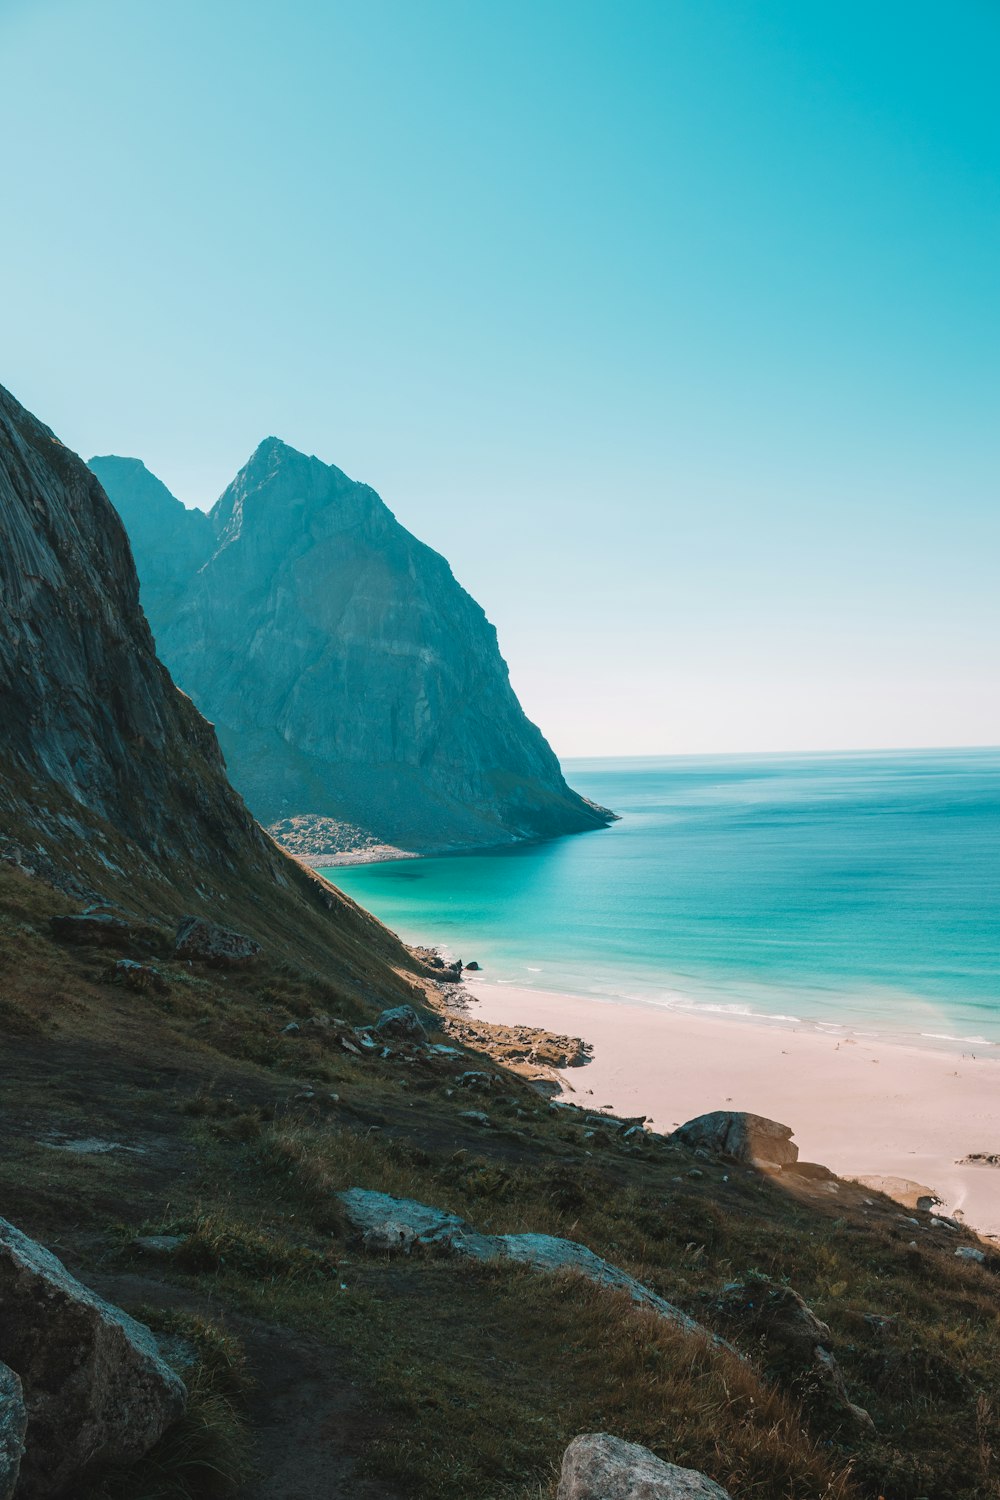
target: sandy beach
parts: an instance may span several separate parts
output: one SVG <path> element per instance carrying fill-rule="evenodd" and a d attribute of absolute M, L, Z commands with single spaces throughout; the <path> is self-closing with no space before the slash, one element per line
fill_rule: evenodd
<path fill-rule="evenodd" d="M 591 1063 L 559 1072 L 568 1098 L 588 1108 L 612 1107 L 617 1114 L 647 1114 L 656 1130 L 666 1132 L 695 1115 L 722 1108 L 745 1109 L 792 1126 L 802 1159 L 822 1163 L 843 1177 L 908 1179 L 934 1191 L 946 1213 L 958 1215 L 982 1235 L 1000 1236 L 1000 1167 L 957 1164 L 968 1153 L 1000 1151 L 1000 1060 L 968 1051 L 924 1048 L 853 1033 L 694 1014 L 648 1005 L 596 1001 L 532 989 L 467 980 L 472 1016 L 492 1023 L 525 1024 L 580 1036 L 594 1047 Z"/>

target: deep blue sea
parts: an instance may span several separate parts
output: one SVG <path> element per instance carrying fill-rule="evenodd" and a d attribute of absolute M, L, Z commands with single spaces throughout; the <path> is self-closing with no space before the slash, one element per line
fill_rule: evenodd
<path fill-rule="evenodd" d="M 573 787 L 622 816 L 608 829 L 515 849 L 336 869 L 328 876 L 403 936 L 482 963 L 484 979 L 609 999 L 619 998 L 869 1030 L 1000 1045 L 1000 750 L 582 760 L 564 764 Z"/>

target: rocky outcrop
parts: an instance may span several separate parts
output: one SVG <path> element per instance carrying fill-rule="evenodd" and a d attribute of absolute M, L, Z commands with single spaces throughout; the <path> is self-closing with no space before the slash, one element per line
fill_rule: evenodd
<path fill-rule="evenodd" d="M 0 1358 L 15 1372 L 23 1386 L 28 1423 L 17 1494 L 25 1500 L 65 1494 L 85 1470 L 99 1464 L 128 1464 L 146 1453 L 183 1411 L 186 1397 L 183 1383 L 162 1357 L 149 1329 L 93 1293 L 69 1274 L 57 1258 L 6 1221 L 0 1219 L 0 1305 L 4 1311 L 0 1335 Z"/>
<path fill-rule="evenodd" d="M 22 1384 L 17 1374 L 4 1364 L 0 1362 L 0 1500 L 11 1500 L 17 1486 L 27 1425 L 27 1412 L 24 1401 Z"/>
<path fill-rule="evenodd" d="M 735 1111 L 714 1111 L 690 1120 L 673 1131 L 670 1138 L 674 1142 L 750 1165 L 777 1168 L 795 1163 L 798 1157 L 798 1148 L 791 1139 L 793 1133 L 790 1127 L 751 1113 Z"/>
<path fill-rule="evenodd" d="M 262 953 L 261 945 L 255 939 L 210 921 L 193 916 L 185 916 L 177 929 L 174 947 L 175 957 L 203 963 L 220 968 L 244 968 L 252 964 Z"/>
<path fill-rule="evenodd" d="M 418 1043 L 426 1042 L 427 1034 L 422 1022 L 413 1007 L 406 1005 L 384 1010 L 377 1019 L 374 1028 L 381 1036 L 396 1037 L 408 1041 Z"/>
<path fill-rule="evenodd" d="M 870 1414 L 849 1400 L 841 1369 L 832 1353 L 832 1331 L 791 1287 L 759 1276 L 745 1282 L 729 1284 L 713 1305 L 713 1313 L 726 1327 L 759 1344 L 771 1373 L 791 1384 L 796 1393 L 816 1412 L 835 1425 L 846 1426 L 864 1434 L 875 1430 Z"/>
<path fill-rule="evenodd" d="M 564 1454 L 556 1500 L 729 1500 L 728 1493 L 702 1473 L 672 1465 L 656 1457 L 650 1450 L 605 1433 L 580 1435 L 570 1443 Z"/>
<path fill-rule="evenodd" d="M 281 858 L 228 784 L 214 733 L 157 659 L 147 622 L 139 605 L 138 582 L 125 529 L 91 471 L 6 391 L 0 389 L 0 686 L 0 829 L 28 823 L 33 837 L 45 829 L 53 844 L 74 834 L 73 804 L 108 822 L 118 833 L 140 844 L 154 862 L 175 858 L 179 850 L 204 867 L 235 866 L 243 856 L 277 869 Z"/>
<path fill-rule="evenodd" d="M 601 827 L 612 815 L 569 790 L 551 748 L 517 703 L 493 628 L 442 558 L 403 528 L 372 489 L 272 438 L 263 442 L 211 511 L 208 550 L 203 520 L 191 518 L 134 460 L 91 460 L 130 528 L 149 616 L 161 655 L 178 681 L 216 725 L 234 783 L 263 822 L 307 835 L 311 818 L 355 825 L 366 839 L 409 850 L 504 843 Z"/>
<path fill-rule="evenodd" d="M 471 1048 L 484 1052 L 500 1063 L 531 1076 L 539 1071 L 583 1066 L 591 1061 L 593 1047 L 579 1038 L 522 1025 L 508 1025 L 472 1020 L 462 1013 L 449 1016 L 446 1023 L 449 1034 Z"/>
<path fill-rule="evenodd" d="M 78 914 L 58 914 L 51 919 L 50 925 L 53 935 L 61 941 L 77 945 L 118 948 L 132 941 L 132 930 L 128 922 L 107 912 L 86 911 Z"/>
<path fill-rule="evenodd" d="M 723 1341 L 633 1277 L 576 1242 L 545 1234 L 482 1235 L 454 1214 L 412 1200 L 395 1198 L 380 1192 L 354 1188 L 338 1194 L 349 1221 L 367 1250 L 410 1253 L 419 1250 L 482 1261 L 509 1260 L 549 1274 L 568 1270 L 596 1283 L 626 1292 L 635 1304 L 650 1309 L 678 1330 L 721 1345 Z"/>

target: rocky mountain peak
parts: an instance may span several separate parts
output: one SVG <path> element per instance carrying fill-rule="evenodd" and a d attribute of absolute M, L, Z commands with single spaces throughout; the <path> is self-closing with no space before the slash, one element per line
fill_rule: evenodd
<path fill-rule="evenodd" d="M 263 822 L 287 826 L 303 819 L 348 824 L 383 843 L 416 850 L 496 844 L 600 827 L 611 817 L 569 789 L 549 744 L 525 716 L 512 690 L 494 629 L 477 603 L 456 581 L 446 560 L 404 529 L 372 488 L 274 438 L 265 439 L 210 512 L 215 549 L 177 591 L 158 587 L 155 561 L 135 542 L 145 602 L 162 655 L 178 680 L 216 725 L 234 782 Z"/>

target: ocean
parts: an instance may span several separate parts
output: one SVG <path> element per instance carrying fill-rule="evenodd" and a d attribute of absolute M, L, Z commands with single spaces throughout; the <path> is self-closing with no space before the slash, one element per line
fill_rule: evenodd
<path fill-rule="evenodd" d="M 404 937 L 482 964 L 484 980 L 609 1000 L 627 1000 L 928 1040 L 1000 1046 L 1000 749 L 905 752 L 567 760 L 566 777 L 578 791 L 622 815 L 606 830 L 502 850 L 334 869 L 328 877 Z"/>

